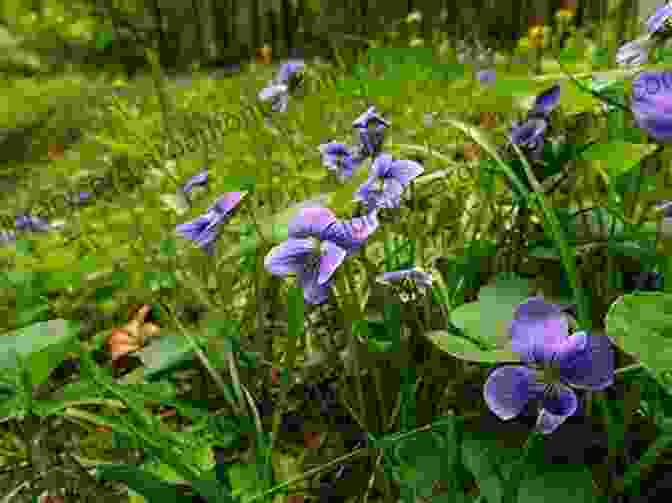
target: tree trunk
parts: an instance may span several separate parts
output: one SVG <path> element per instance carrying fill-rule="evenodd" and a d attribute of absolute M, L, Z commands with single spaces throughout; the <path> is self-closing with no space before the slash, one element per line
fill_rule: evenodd
<path fill-rule="evenodd" d="M 293 36 L 296 27 L 294 23 L 295 18 L 290 0 L 281 0 L 282 22 L 283 33 L 286 45 L 288 52 L 293 46 Z"/>

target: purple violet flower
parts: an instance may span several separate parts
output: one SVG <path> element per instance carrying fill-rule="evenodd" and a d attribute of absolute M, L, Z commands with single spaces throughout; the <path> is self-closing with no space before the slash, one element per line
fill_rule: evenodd
<path fill-rule="evenodd" d="M 668 3 L 658 8 L 651 17 L 650 16 L 646 22 L 646 26 L 647 32 L 651 35 L 657 34 L 660 35 L 668 35 L 672 28 L 672 2 L 668 2 Z"/>
<path fill-rule="evenodd" d="M 510 142 L 524 149 L 532 160 L 538 160 L 541 156 L 545 139 L 545 134 L 549 124 L 549 117 L 551 113 L 559 104 L 561 87 L 557 84 L 547 90 L 539 94 L 536 98 L 532 108 L 528 113 L 524 122 L 514 122 L 510 132 Z"/>
<path fill-rule="evenodd" d="M 541 93 L 536 98 L 533 107 L 528 114 L 528 119 L 535 118 L 548 119 L 552 111 L 557 107 L 559 103 L 561 90 L 560 86 L 556 84 L 556 85 Z"/>
<path fill-rule="evenodd" d="M 424 168 L 417 162 L 408 160 L 395 160 L 388 154 L 380 154 L 374 160 L 368 180 L 359 187 L 354 196 L 354 200 L 364 202 L 369 209 L 384 208 L 396 208 L 400 206 L 403 190 L 418 176 L 424 172 Z"/>
<path fill-rule="evenodd" d="M 176 231 L 186 239 L 193 241 L 206 253 L 211 256 L 214 254 L 214 245 L 220 233 L 221 224 L 225 223 L 232 215 L 234 210 L 239 204 L 241 200 L 247 193 L 242 192 L 229 192 L 219 197 L 215 203 L 209 208 L 205 214 L 189 222 L 177 226 Z"/>
<path fill-rule="evenodd" d="M 305 62 L 300 59 L 295 59 L 288 61 L 281 66 L 279 70 L 276 78 L 275 83 L 281 84 L 285 84 L 289 85 L 290 81 L 301 71 L 305 68 Z"/>
<path fill-rule="evenodd" d="M 631 101 L 631 107 L 635 121 L 639 127 L 645 130 L 652 138 L 661 143 L 666 143 L 672 140 L 672 72 L 641 72 L 632 84 L 633 90 Z M 647 86 L 654 83 L 655 86 Z"/>
<path fill-rule="evenodd" d="M 184 186 L 183 191 L 186 195 L 190 195 L 193 190 L 194 186 L 203 186 L 207 184 L 209 175 L 207 170 L 203 170 L 203 171 L 197 174 L 190 178 Z"/>
<path fill-rule="evenodd" d="M 268 272 L 274 275 L 281 276 L 296 274 L 304 293 L 304 300 L 310 304 L 320 304 L 327 301 L 330 293 L 332 276 L 338 267 L 343 263 L 347 253 L 345 249 L 328 240 L 326 231 L 338 220 L 330 209 L 319 207 L 303 208 L 299 213 L 290 223 L 288 227 L 288 239 L 271 250 L 265 259 L 265 267 Z"/>
<path fill-rule="evenodd" d="M 258 98 L 262 101 L 271 101 L 272 111 L 284 113 L 287 109 L 289 97 L 289 92 L 287 84 L 280 84 L 272 83 L 260 91 Z"/>
<path fill-rule="evenodd" d="M 486 86 L 493 84 L 496 80 L 496 71 L 492 69 L 488 70 L 482 70 L 477 72 L 476 76 L 481 85 Z"/>
<path fill-rule="evenodd" d="M 390 126 L 390 123 L 377 113 L 375 107 L 371 106 L 351 124 L 357 131 L 366 156 L 374 157 L 380 153 L 384 139 L 384 135 L 386 128 Z"/>
<path fill-rule="evenodd" d="M 520 356 L 523 366 L 503 365 L 491 372 L 484 386 L 484 398 L 490 410 L 501 419 L 508 420 L 519 415 L 528 403 L 534 401 L 538 406 L 539 414 L 535 428 L 543 434 L 550 434 L 578 409 L 578 399 L 573 389 L 603 390 L 614 383 L 614 353 L 608 337 L 590 335 L 582 331 L 568 337 L 568 321 L 558 306 L 545 303 L 542 297 L 532 297 L 518 307 L 510 327 L 511 349 Z"/>
<path fill-rule="evenodd" d="M 23 214 L 16 217 L 15 222 L 15 228 L 18 230 L 38 232 L 42 232 L 50 230 L 51 228 L 50 224 L 44 219 L 40 217 L 36 216 L 32 216 L 27 214 Z"/>
<path fill-rule="evenodd" d="M 647 64 L 649 57 L 649 50 L 652 44 L 652 39 L 647 36 L 626 43 L 619 48 L 616 55 L 616 61 L 619 67 L 638 66 Z"/>
<path fill-rule="evenodd" d="M 76 203 L 78 204 L 82 204 L 88 202 L 93 197 L 93 193 L 90 191 L 82 191 L 77 194 Z"/>
<path fill-rule="evenodd" d="M 379 225 L 377 209 L 374 209 L 365 215 L 360 217 L 355 217 L 349 220 L 336 222 L 328 229 L 329 233 L 329 239 L 333 242 L 346 249 L 348 257 L 357 253 L 363 246 L 369 238 L 377 229 Z"/>
<path fill-rule="evenodd" d="M 378 226 L 375 213 L 346 222 L 339 221 L 330 209 L 322 207 L 302 208 L 288 226 L 288 240 L 273 248 L 265 258 L 265 269 L 274 275 L 283 276 L 297 274 L 304 293 L 306 303 L 319 304 L 326 302 L 329 296 L 333 274 L 346 258 L 357 252 Z"/>
<path fill-rule="evenodd" d="M 664 218 L 668 219 L 672 219 L 672 201 L 663 201 L 656 204 L 656 209 L 657 209 L 663 212 Z"/>
<path fill-rule="evenodd" d="M 376 277 L 376 282 L 386 285 L 392 286 L 395 292 L 404 303 L 411 301 L 416 301 L 418 293 L 424 295 L 432 286 L 432 277 L 433 276 L 415 267 L 407 269 L 384 273 Z"/>
<path fill-rule="evenodd" d="M 5 245 L 16 241 L 17 239 L 17 234 L 16 232 L 11 230 L 6 230 L 8 231 L 0 231 L 0 245 Z"/>
<path fill-rule="evenodd" d="M 526 150 L 533 159 L 538 159 L 543 151 L 543 146 L 545 139 L 545 134 L 548 124 L 546 120 L 540 119 L 530 119 L 522 123 L 515 122 L 512 127 L 510 134 L 510 142 Z"/>
<path fill-rule="evenodd" d="M 348 146 L 342 143 L 332 141 L 328 143 L 320 145 L 319 149 L 322 155 L 323 162 L 330 171 L 335 172 L 341 181 L 352 177 L 356 168 L 365 160 L 361 157 Z"/>
<path fill-rule="evenodd" d="M 666 238 L 672 236 L 672 201 L 663 201 L 656 204 L 656 208 L 663 213 L 663 217 L 659 229 L 660 234 Z"/>

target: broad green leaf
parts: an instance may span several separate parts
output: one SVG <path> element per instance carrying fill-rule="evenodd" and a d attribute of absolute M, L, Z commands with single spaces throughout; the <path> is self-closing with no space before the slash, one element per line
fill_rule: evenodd
<path fill-rule="evenodd" d="M 447 458 L 446 454 L 457 454 L 452 448 L 449 453 L 446 439 L 437 432 L 429 431 L 399 440 L 395 445 L 392 456 L 397 468 L 397 475 L 402 483 L 417 490 L 423 495 L 430 496 L 434 483 L 443 478 L 444 466 L 455 461 Z M 441 459 L 440 463 L 436 463 L 437 457 Z"/>
<path fill-rule="evenodd" d="M 514 362 L 519 361 L 519 356 L 511 351 L 504 349 L 499 349 L 485 350 L 480 348 L 476 344 L 465 338 L 454 335 L 446 331 L 430 331 L 425 334 L 429 339 L 433 343 L 441 350 L 462 360 L 474 362 L 487 363 Z"/>
<path fill-rule="evenodd" d="M 668 391 L 672 390 L 669 378 L 672 367 L 672 295 L 658 292 L 641 292 L 636 294 L 630 294 L 619 297 L 610 307 L 605 320 L 607 334 L 619 348 L 638 359 L 644 367 L 653 373 L 656 378 Z"/>
<path fill-rule="evenodd" d="M 517 503 L 535 503 L 542 500 L 551 503 L 573 502 L 580 503 L 596 503 L 597 500 L 593 490 L 592 474 L 586 466 L 578 464 L 567 464 L 542 462 L 535 464 L 538 473 L 524 480 L 519 489 Z"/>
<path fill-rule="evenodd" d="M 53 369 L 60 365 L 68 352 L 74 351 L 77 345 L 76 337 L 78 329 L 76 323 L 63 319 L 56 319 L 38 323 L 4 334 L 0 338 L 0 369 L 13 369 L 16 364 L 13 351 L 17 352 L 22 357 L 28 359 L 28 364 L 31 371 L 33 386 L 38 386 L 46 380 Z"/>
<path fill-rule="evenodd" d="M 252 463 L 246 464 L 237 463 L 231 466 L 228 471 L 228 476 L 232 491 L 232 495 L 238 498 L 243 503 L 247 503 L 250 499 L 258 494 L 263 485 L 263 481 L 259 480 L 258 469 L 257 465 Z"/>
<path fill-rule="evenodd" d="M 511 96 L 533 96 L 544 90 L 549 85 L 542 83 L 536 82 L 530 79 L 507 77 L 498 77 L 494 83 L 488 87 L 488 90 L 496 94 L 508 97 Z"/>
<path fill-rule="evenodd" d="M 462 461 L 465 467 L 473 474 L 481 493 L 486 498 L 488 503 L 498 503 L 502 502 L 503 481 L 508 479 L 512 462 L 520 456 L 520 450 L 504 446 L 495 433 L 484 431 L 475 432 L 465 431 L 462 444 Z"/>
<path fill-rule="evenodd" d="M 182 477 L 172 467 L 164 463 L 154 461 L 149 463 L 145 463 L 141 468 L 151 473 L 163 481 L 171 483 L 183 483 L 188 482 Z"/>
<path fill-rule="evenodd" d="M 122 482 L 135 492 L 141 495 L 146 499 L 147 503 L 166 503 L 167 501 L 179 503 L 186 503 L 192 501 L 192 497 L 183 495 L 176 489 L 175 485 L 162 480 L 150 472 L 138 468 L 132 465 L 102 465 L 97 468 L 97 474 L 100 479 L 105 480 Z"/>
<path fill-rule="evenodd" d="M 575 63 L 579 60 L 580 56 L 579 52 L 576 48 L 572 47 L 564 47 L 560 52 L 559 58 L 560 62 L 564 64 L 571 64 Z"/>
<path fill-rule="evenodd" d="M 184 363 L 193 359 L 194 355 L 188 339 L 180 334 L 168 335 L 170 334 L 162 334 L 162 336 L 154 341 L 149 345 L 137 354 L 142 361 L 145 367 L 145 375 L 148 380 L 152 378 L 177 367 Z"/>
<path fill-rule="evenodd" d="M 514 316 L 516 307 L 530 297 L 531 288 L 529 280 L 516 277 L 499 277 L 492 283 L 481 288 L 478 301 L 462 305 L 451 312 L 450 317 L 452 323 L 465 332 L 468 338 L 482 342 L 487 346 L 493 349 L 504 349 L 507 344 L 508 327 Z"/>
<path fill-rule="evenodd" d="M 517 277 L 509 277 L 503 276 L 496 279 L 494 283 L 483 286 L 479 292 L 479 303 L 486 306 L 486 309 L 491 306 L 504 303 L 508 306 L 516 306 L 529 297 L 530 289 L 530 283 L 528 279 Z"/>
<path fill-rule="evenodd" d="M 26 402 L 23 393 L 14 393 L 10 391 L 4 392 L 0 402 L 0 417 L 5 418 L 24 418 L 27 413 Z"/>
<path fill-rule="evenodd" d="M 24 327 L 27 325 L 41 321 L 46 321 L 48 320 L 51 309 L 50 305 L 46 302 L 40 301 L 37 305 L 25 306 L 18 309 L 14 327 Z"/>
<path fill-rule="evenodd" d="M 581 156 L 584 160 L 593 161 L 600 170 L 603 170 L 612 177 L 617 177 L 630 171 L 638 165 L 642 159 L 651 154 L 656 148 L 656 144 L 637 144 L 619 140 L 604 143 L 604 142 L 596 143 L 586 149 Z"/>

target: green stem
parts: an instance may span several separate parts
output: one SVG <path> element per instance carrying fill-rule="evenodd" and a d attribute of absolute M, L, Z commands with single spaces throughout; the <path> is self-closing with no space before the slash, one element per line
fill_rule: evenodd
<path fill-rule="evenodd" d="M 344 263 L 345 269 L 341 275 L 339 275 L 341 283 L 340 288 L 341 292 L 345 292 L 347 287 L 347 293 L 344 297 L 345 311 L 345 329 L 348 340 L 348 351 L 351 365 L 351 369 L 355 383 L 355 389 L 360 406 L 359 413 L 362 420 L 366 423 L 367 419 L 366 410 L 366 405 L 361 378 L 359 355 L 359 343 L 352 329 L 354 321 L 360 319 L 359 306 L 361 305 L 356 296 L 351 279 L 352 274 L 348 263 Z"/>
<path fill-rule="evenodd" d="M 275 493 L 307 478 L 311 477 L 350 460 L 361 456 L 368 453 L 370 449 L 362 448 L 337 458 L 323 465 L 319 466 L 280 484 L 249 499 L 247 503 L 252 503 L 258 500 Z"/>
<path fill-rule="evenodd" d="M 533 446 L 537 439 L 541 437 L 541 432 L 533 431 L 528 437 L 523 447 L 521 455 L 512 466 L 510 475 L 506 484 L 505 485 L 502 503 L 517 503 L 518 492 L 526 466 L 526 461 Z"/>
<path fill-rule="evenodd" d="M 226 386 L 220 375 L 216 371 L 191 334 L 183 326 L 176 317 L 172 309 L 166 303 L 161 303 L 185 337 L 189 342 L 197 357 L 212 378 L 224 397 L 228 395 L 225 390 Z M 242 393 L 240 390 L 240 384 L 237 371 L 236 366 L 229 361 L 230 370 L 235 384 L 237 384 L 236 390 L 238 393 L 239 400 L 243 401 Z M 244 409 L 244 405 L 238 404 L 234 402 L 229 402 L 233 409 L 238 416 L 242 416 Z M 226 354 L 231 356 L 231 351 Z"/>
<path fill-rule="evenodd" d="M 546 203 L 542 188 L 531 169 L 529 164 L 517 145 L 511 144 L 521 160 L 533 190 L 530 196 L 539 206 L 543 214 L 546 225 L 550 227 L 550 231 L 559 248 L 561 259 L 569 280 L 570 285 L 574 293 L 574 299 L 577 306 L 579 325 L 584 329 L 588 329 L 592 328 L 592 318 L 583 289 L 578 285 L 577 274 L 576 256 L 569 247 L 565 238 L 563 230 L 555 214 Z"/>
<path fill-rule="evenodd" d="M 625 474 L 621 482 L 617 484 L 622 492 L 631 488 L 636 489 L 639 485 L 642 473 L 645 469 L 654 465 L 660 452 L 672 445 L 672 435 L 668 434 L 663 434 L 650 446 L 637 463 L 629 468 Z"/>

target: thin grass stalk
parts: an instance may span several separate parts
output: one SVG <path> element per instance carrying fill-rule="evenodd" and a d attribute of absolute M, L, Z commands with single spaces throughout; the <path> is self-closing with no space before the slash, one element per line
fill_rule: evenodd
<path fill-rule="evenodd" d="M 585 295 L 577 280 L 577 272 L 576 257 L 570 249 L 564 236 L 564 232 L 556 216 L 551 209 L 547 206 L 543 193 L 543 189 L 536 178 L 527 160 L 517 145 L 513 144 L 512 145 L 521 161 L 534 192 L 531 193 L 531 197 L 539 206 L 543 214 L 545 223 L 550 227 L 550 231 L 555 241 L 558 245 L 562 260 L 564 266 L 571 286 L 574 293 L 574 298 L 577 305 L 577 311 L 579 322 L 582 328 L 588 329 L 592 328 L 592 317 L 587 304 Z"/>
<path fill-rule="evenodd" d="M 229 401 L 227 397 L 226 389 L 226 385 L 220 376 L 212 366 L 210 362 L 197 343 L 191 335 L 184 327 L 176 317 L 173 310 L 168 304 L 162 302 L 161 304 L 166 310 L 184 336 L 189 342 L 197 357 L 206 370 L 210 375 L 221 392 L 223 397 L 227 400 L 233 409 L 239 417 L 243 415 L 244 405 Z M 239 399 L 243 401 L 242 393 L 240 390 L 238 375 L 236 367 L 229 362 L 232 379 L 234 379 L 234 387 L 237 391 Z M 232 353 L 227 352 L 227 357 Z M 236 381 L 238 383 L 238 387 L 235 386 Z"/>

